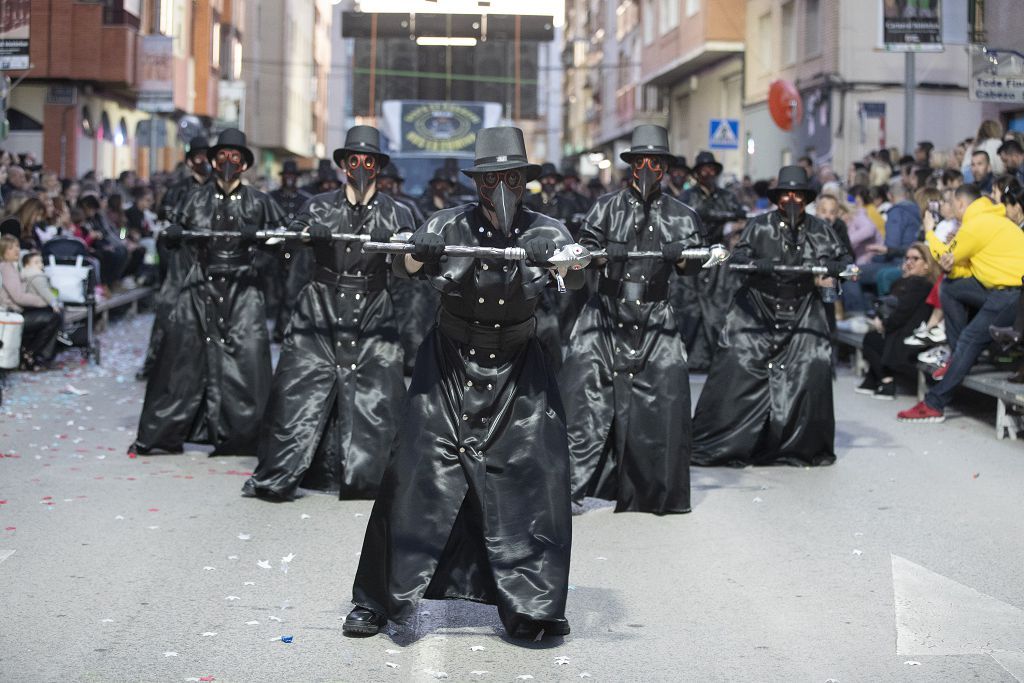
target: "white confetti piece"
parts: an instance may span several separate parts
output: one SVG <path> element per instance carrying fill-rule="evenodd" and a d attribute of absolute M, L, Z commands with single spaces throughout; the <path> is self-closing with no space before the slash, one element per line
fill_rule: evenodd
<path fill-rule="evenodd" d="M 86 390 L 79 389 L 70 384 L 66 384 L 64 388 L 62 393 L 78 396 L 88 395 L 90 392 Z M 35 429 L 39 429 L 37 426 Z"/>
<path fill-rule="evenodd" d="M 115 520 L 124 520 L 125 518 L 123 516 L 119 515 L 114 517 Z"/>
<path fill-rule="evenodd" d="M 602 556 L 597 556 L 595 559 L 599 561 L 605 561 L 609 558 Z"/>
<path fill-rule="evenodd" d="M 401 651 L 392 649 L 387 649 L 386 648 L 385 653 L 390 655 L 401 654 Z"/>
<path fill-rule="evenodd" d="M 240 557 L 236 555 L 232 555 L 227 557 L 228 560 L 238 560 L 239 558 Z"/>
<path fill-rule="evenodd" d="M 431 676 L 436 679 L 448 679 L 449 675 L 443 671 L 436 671 L 429 669 L 424 669 L 423 672 Z"/>
<path fill-rule="evenodd" d="M 271 621 L 280 622 L 284 621 L 282 619 L 276 616 L 272 615 L 268 617 Z"/>
<path fill-rule="evenodd" d="M 225 597 L 225 600 L 232 601 L 240 600 L 241 598 L 238 596 L 230 595 Z"/>
<path fill-rule="evenodd" d="M 169 651 L 163 653 L 164 658 L 171 657 L 175 657 L 179 656 L 177 652 Z"/>
<path fill-rule="evenodd" d="M 921 666 L 921 662 L 915 661 L 905 661 L 904 664 L 910 666 Z"/>
<path fill-rule="evenodd" d="M 155 530 L 159 529 L 159 526 L 155 525 L 153 526 L 148 526 L 147 529 L 151 530 Z"/>
<path fill-rule="evenodd" d="M 852 552 L 853 555 L 858 556 L 862 555 L 863 553 L 862 551 L 858 549 L 854 549 Z"/>
<path fill-rule="evenodd" d="M 304 513 L 300 515 L 300 519 L 309 519 L 312 517 L 309 515 Z"/>
<path fill-rule="evenodd" d="M 217 636 L 217 632 L 204 632 L 200 635 L 203 637 L 212 637 Z"/>
<path fill-rule="evenodd" d="M 256 584 L 256 583 L 252 581 L 248 581 L 243 583 L 244 586 L 255 586 Z"/>
<path fill-rule="evenodd" d="M 516 677 L 516 680 L 531 680 L 535 678 L 532 675 L 528 674 L 524 674 Z"/>
<path fill-rule="evenodd" d="M 263 569 L 271 569 L 270 561 L 266 560 L 261 560 L 257 562 L 257 566 Z"/>
<path fill-rule="evenodd" d="M 258 625 L 261 623 L 260 622 L 255 620 L 251 620 L 251 621 L 246 622 L 246 625 Z"/>
<path fill-rule="evenodd" d="M 475 645 L 468 648 L 472 651 L 481 651 L 486 650 L 484 646 Z"/>
<path fill-rule="evenodd" d="M 592 675 L 588 672 L 583 672 L 579 674 L 580 679 L 581 678 L 590 678 L 591 676 Z"/>
<path fill-rule="evenodd" d="M 561 666 L 568 665 L 570 661 L 569 657 L 563 656 L 559 656 L 561 657 L 556 657 L 554 661 L 556 665 Z"/>
<path fill-rule="evenodd" d="M 396 663 L 389 662 L 385 662 L 385 665 L 389 668 L 395 669 L 399 668 L 400 665 Z"/>
<path fill-rule="evenodd" d="M 857 537 L 861 537 L 865 534 L 862 532 L 854 532 L 854 536 Z"/>
<path fill-rule="evenodd" d="M 101 620 L 102 623 L 110 623 L 114 622 L 114 620 L 110 618 L 106 618 Z"/>
<path fill-rule="evenodd" d="M 354 513 L 354 515 L 353 516 L 357 518 L 359 517 L 363 517 L 364 515 L 364 513 Z"/>
<path fill-rule="evenodd" d="M 216 568 L 212 566 L 205 566 L 202 568 L 206 571 L 212 571 L 216 570 Z"/>
<path fill-rule="evenodd" d="M 472 675 L 483 675 L 491 672 L 484 670 L 474 670 L 469 672 Z"/>
<path fill-rule="evenodd" d="M 290 553 L 287 555 L 282 557 L 281 560 L 282 563 L 289 563 L 294 559 L 295 555 L 294 553 Z"/>
<path fill-rule="evenodd" d="M 763 501 L 760 497 L 756 497 L 751 501 L 754 503 L 762 503 Z"/>
<path fill-rule="evenodd" d="M 238 539 L 240 540 L 247 541 L 251 539 L 251 534 L 241 533 L 238 534 Z"/>

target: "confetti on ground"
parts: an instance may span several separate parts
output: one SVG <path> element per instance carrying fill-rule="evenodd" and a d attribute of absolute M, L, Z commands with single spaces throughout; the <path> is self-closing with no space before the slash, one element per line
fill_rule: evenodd
<path fill-rule="evenodd" d="M 556 665 L 561 666 L 568 665 L 570 661 L 569 657 L 563 656 L 559 656 L 561 657 L 556 657 L 554 661 Z"/>
<path fill-rule="evenodd" d="M 300 519 L 310 519 L 311 517 L 310 515 L 303 513 L 302 515 L 301 513 Z"/>
<path fill-rule="evenodd" d="M 756 497 L 751 501 L 754 503 L 762 503 L 763 501 L 760 497 Z"/>
<path fill-rule="evenodd" d="M 217 636 L 217 632 L 205 632 L 200 635 L 203 637 L 212 637 Z"/>
<path fill-rule="evenodd" d="M 980 472 L 977 472 L 972 475 L 973 480 L 974 479 L 978 479 L 980 476 Z"/>
<path fill-rule="evenodd" d="M 474 670 L 469 672 L 472 675 L 483 675 L 491 672 L 484 670 Z"/>
<path fill-rule="evenodd" d="M 281 560 L 282 563 L 289 563 L 293 560 L 295 556 L 294 553 L 290 553 L 287 555 L 282 557 Z"/>
<path fill-rule="evenodd" d="M 525 675 L 520 675 L 515 678 L 518 680 L 531 680 L 535 678 L 532 675 L 528 674 L 523 674 Z"/>
<path fill-rule="evenodd" d="M 268 618 L 272 621 L 278 622 L 282 622 L 283 621 L 281 618 L 272 615 Z"/>
<path fill-rule="evenodd" d="M 203 570 L 204 569 L 206 571 L 212 571 L 216 570 L 216 568 L 212 566 L 204 566 Z"/>
<path fill-rule="evenodd" d="M 858 549 L 854 549 L 852 552 L 853 555 L 858 556 L 862 555 L 863 553 L 862 551 Z"/>
<path fill-rule="evenodd" d="M 164 658 L 169 657 L 175 657 L 179 656 L 177 652 L 169 651 L 163 653 Z"/>
<path fill-rule="evenodd" d="M 484 646 L 475 645 L 468 648 L 472 651 L 481 651 L 486 650 Z"/>
<path fill-rule="evenodd" d="M 385 662 L 385 665 L 390 668 L 395 669 L 399 668 L 399 664 L 390 662 Z"/>
<path fill-rule="evenodd" d="M 904 664 L 910 666 L 921 666 L 921 663 L 917 661 L 905 661 Z"/>
<path fill-rule="evenodd" d="M 248 581 L 243 583 L 244 586 L 255 586 L 256 584 L 256 583 L 252 581 Z"/>
<path fill-rule="evenodd" d="M 293 636 L 289 635 L 279 637 L 281 642 L 289 644 L 293 642 Z"/>
<path fill-rule="evenodd" d="M 259 621 L 254 620 L 246 622 L 246 625 L 259 625 L 260 623 Z"/>
<path fill-rule="evenodd" d="M 246 541 L 251 539 L 251 534 L 239 533 L 238 535 L 238 539 L 241 540 Z"/>
<path fill-rule="evenodd" d="M 391 649 L 387 649 L 386 648 L 385 653 L 391 655 L 400 654 L 401 652 L 402 651 Z"/>
<path fill-rule="evenodd" d="M 242 599 L 238 596 L 230 595 L 225 597 L 225 600 L 232 601 L 238 600 Z"/>
<path fill-rule="evenodd" d="M 270 561 L 266 560 L 261 560 L 257 562 L 257 566 L 263 569 L 271 569 Z"/>
<path fill-rule="evenodd" d="M 588 672 L 583 672 L 579 674 L 580 679 L 581 678 L 590 678 L 591 676 L 592 675 Z"/>
<path fill-rule="evenodd" d="M 72 395 L 79 396 L 88 395 L 90 392 L 86 390 L 79 389 L 70 384 L 66 384 L 62 392 L 62 393 Z"/>

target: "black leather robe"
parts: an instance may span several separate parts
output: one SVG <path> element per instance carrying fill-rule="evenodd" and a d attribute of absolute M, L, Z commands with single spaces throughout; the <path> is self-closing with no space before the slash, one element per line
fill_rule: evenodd
<path fill-rule="evenodd" d="M 157 247 L 159 260 L 160 286 L 153 298 L 154 319 L 148 346 L 143 366 L 143 373 L 148 377 L 153 371 L 164 338 L 168 318 L 179 293 L 183 279 L 191 266 L 191 252 L 186 249 L 170 248 L 162 236 L 158 236 Z M 187 179 L 171 186 L 165 194 L 158 213 L 160 219 L 173 223 L 178 222 L 179 211 L 188 195 L 203 184 L 195 180 L 191 174 Z"/>
<path fill-rule="evenodd" d="M 586 495 L 617 501 L 616 511 L 639 511 L 660 514 L 689 512 L 690 400 L 686 350 L 668 298 L 670 279 L 677 267 L 658 258 L 604 264 L 597 291 L 588 302 L 576 322 L 559 379 L 566 407 L 573 464 L 572 497 L 579 503 Z M 659 193 L 646 205 L 631 188 L 601 197 L 584 220 L 579 243 L 590 250 L 603 249 L 610 242 L 625 243 L 630 250 L 659 251 L 663 243 L 680 242 L 687 248 L 701 246 L 700 220 L 694 212 L 678 201 Z"/>
<path fill-rule="evenodd" d="M 368 525 L 353 591 L 353 602 L 402 623 L 412 616 L 418 599 L 460 598 L 496 605 L 510 633 L 523 618 L 542 620 L 563 618 L 567 594 L 571 536 L 571 508 L 569 498 L 569 463 L 564 416 L 557 385 L 533 331 L 533 316 L 540 294 L 554 282 L 546 269 L 500 260 L 447 257 L 439 264 L 425 266 L 414 276 L 428 281 L 442 294 L 441 320 L 421 345 L 406 403 L 404 419 Z M 476 203 L 438 212 L 419 229 L 441 234 L 449 245 L 513 246 L 518 239 L 540 234 L 552 238 L 559 247 L 572 241 L 560 223 L 524 209 L 518 214 L 511 239 L 489 226 Z M 569 274 L 567 285 L 576 286 L 582 281 L 579 272 Z M 405 275 L 404 259 L 395 259 L 395 273 Z"/>
<path fill-rule="evenodd" d="M 289 275 L 294 259 L 294 254 L 301 249 L 302 245 L 289 241 L 284 241 L 266 250 L 267 257 L 263 260 L 262 285 L 269 315 L 275 319 L 275 341 L 281 339 L 289 321 L 299 289 L 290 290 L 288 286 Z M 292 190 L 280 188 L 269 194 L 282 209 L 285 215 L 282 227 L 289 226 L 306 203 L 313 196 L 300 189 Z"/>
<path fill-rule="evenodd" d="M 264 307 L 253 264 L 256 247 L 235 238 L 189 241 L 176 247 L 190 251 L 190 267 L 182 279 L 168 317 L 165 337 L 149 380 L 136 443 L 143 449 L 181 450 L 183 441 L 214 444 L 216 454 L 255 454 L 258 429 L 270 389 L 271 361 Z M 178 212 L 178 223 L 188 230 L 235 231 L 242 226 L 277 227 L 283 219 L 283 211 L 268 195 L 242 184 L 227 196 L 214 181 L 201 186 L 188 195 Z"/>
<path fill-rule="evenodd" d="M 399 420 L 404 393 L 403 356 L 387 284 L 390 267 L 384 254 L 363 254 L 360 242 L 336 242 L 311 246 L 315 264 L 312 279 L 299 294 L 277 366 L 260 437 L 258 467 L 242 491 L 277 499 L 293 499 L 298 487 L 337 492 L 342 499 L 375 497 Z M 376 194 L 365 207 L 351 205 L 343 188 L 311 199 L 291 224 L 291 230 L 302 231 L 312 226 L 326 226 L 336 233 L 368 234 L 376 227 L 384 227 L 392 234 L 413 229 L 412 214 L 386 196 Z"/>
<path fill-rule="evenodd" d="M 673 304 L 677 312 L 687 349 L 690 370 L 705 371 L 710 367 L 725 320 L 726 313 L 738 288 L 740 280 L 730 274 L 727 264 L 679 278 L 673 288 Z M 745 210 L 730 191 L 717 187 L 709 194 L 698 185 L 683 193 L 681 201 L 693 208 L 700 218 L 705 230 L 704 238 L 707 244 L 724 243 L 723 231 L 725 224 L 745 215 Z"/>
<path fill-rule="evenodd" d="M 733 274 L 744 280 L 727 315 L 718 350 L 694 416 L 694 465 L 818 465 L 834 463 L 834 421 L 830 339 L 824 304 L 812 275 L 774 274 L 770 276 Z M 823 265 L 828 261 L 850 262 L 852 258 L 835 232 L 823 221 L 807 214 L 796 235 L 781 221 L 778 210 L 751 219 L 733 253 L 737 264 L 770 257 L 785 265 Z"/>

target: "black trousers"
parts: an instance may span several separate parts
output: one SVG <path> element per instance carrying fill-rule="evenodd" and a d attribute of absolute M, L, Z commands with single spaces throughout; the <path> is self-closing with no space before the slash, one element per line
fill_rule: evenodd
<path fill-rule="evenodd" d="M 884 336 L 876 331 L 872 330 L 865 335 L 863 342 L 863 354 L 869 365 L 868 376 L 877 382 L 883 378 L 901 374 L 911 376 L 917 370 L 913 359 L 922 348 L 906 346 L 899 332 L 895 336 Z"/>
<path fill-rule="evenodd" d="M 23 310 L 24 324 L 22 335 L 22 353 L 37 361 L 51 361 L 56 353 L 56 339 L 61 323 L 61 315 L 48 307 L 46 308 L 27 308 Z"/>
<path fill-rule="evenodd" d="M 102 244 L 95 249 L 94 254 L 100 261 L 100 275 L 102 284 L 109 286 L 119 281 L 125 272 L 129 257 L 127 248 L 121 245 L 110 245 Z"/>

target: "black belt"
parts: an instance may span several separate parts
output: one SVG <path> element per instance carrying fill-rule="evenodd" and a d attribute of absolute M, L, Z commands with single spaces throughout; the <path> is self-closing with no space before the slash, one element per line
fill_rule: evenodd
<path fill-rule="evenodd" d="M 521 346 L 534 336 L 536 328 L 536 321 L 533 317 L 520 323 L 493 325 L 471 323 L 457 317 L 441 308 L 438 325 L 441 332 L 455 342 L 473 347 L 491 351 L 511 350 Z"/>
<path fill-rule="evenodd" d="M 815 285 L 811 282 L 784 283 L 771 279 L 760 279 L 751 283 L 750 286 L 764 294 L 779 299 L 797 299 L 802 298 L 814 291 Z"/>
<path fill-rule="evenodd" d="M 201 251 L 200 260 L 209 272 L 229 272 L 241 267 L 251 266 L 253 262 L 253 254 L 250 249 L 240 253 L 220 254 L 207 251 Z"/>
<path fill-rule="evenodd" d="M 667 282 L 653 283 L 618 280 L 601 276 L 598 285 L 598 291 L 604 295 L 632 302 L 656 302 L 668 300 L 669 287 Z"/>
<path fill-rule="evenodd" d="M 379 271 L 367 276 L 362 276 L 340 273 L 324 266 L 317 266 L 313 276 L 317 282 L 337 288 L 363 292 L 377 292 L 385 289 L 387 285 L 387 271 Z"/>

